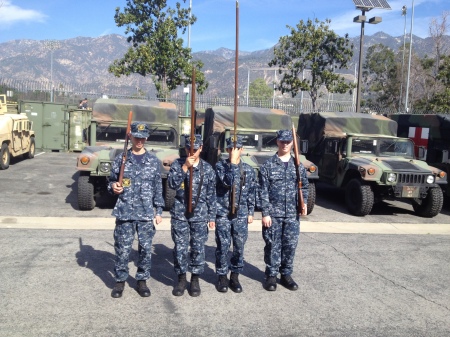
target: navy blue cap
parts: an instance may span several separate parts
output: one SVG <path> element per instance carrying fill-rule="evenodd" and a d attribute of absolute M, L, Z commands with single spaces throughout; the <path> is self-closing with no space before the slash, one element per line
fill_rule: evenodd
<path fill-rule="evenodd" d="M 234 147 L 235 139 L 235 137 L 233 136 L 226 139 L 226 147 L 227 149 L 232 148 Z M 242 148 L 243 146 L 243 140 L 242 136 L 237 136 L 236 143 L 236 148 Z"/>
<path fill-rule="evenodd" d="M 131 125 L 131 134 L 133 137 L 140 138 L 148 138 L 150 133 L 150 131 L 148 125 L 142 122 L 133 122 Z"/>
<path fill-rule="evenodd" d="M 293 140 L 292 131 L 290 130 L 281 130 L 277 131 L 277 140 L 284 141 L 291 141 Z"/>
<path fill-rule="evenodd" d="M 185 138 L 185 146 L 188 148 L 190 148 L 192 142 L 194 145 L 194 149 L 196 150 L 200 148 L 203 144 L 203 142 L 200 134 L 195 134 L 193 140 L 190 139 L 190 135 L 186 135 Z"/>

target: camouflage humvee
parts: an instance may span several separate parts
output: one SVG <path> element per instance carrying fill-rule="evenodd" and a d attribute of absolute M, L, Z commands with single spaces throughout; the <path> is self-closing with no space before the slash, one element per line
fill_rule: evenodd
<path fill-rule="evenodd" d="M 319 170 L 319 180 L 345 189 L 345 200 L 350 213 L 359 216 L 364 216 L 370 213 L 374 203 L 386 199 L 407 199 L 411 201 L 416 214 L 425 217 L 434 217 L 440 212 L 443 202 L 442 190 L 439 186 L 448 182 L 445 172 L 429 165 L 423 161 L 414 159 L 414 145 L 409 139 L 397 137 L 397 122 L 382 116 L 353 113 L 324 113 L 304 114 L 300 114 L 298 131 L 301 138 L 309 140 L 309 150 L 306 157 L 318 164 Z"/>
<path fill-rule="evenodd" d="M 190 127 L 190 118 L 179 117 L 175 105 L 170 103 L 132 99 L 98 99 L 93 105 L 93 121 L 97 126 L 95 145 L 86 147 L 77 157 L 77 168 L 80 173 L 78 180 L 78 205 L 80 210 L 92 210 L 95 206 L 97 198 L 106 193 L 107 178 L 109 178 L 112 162 L 117 155 L 123 152 L 126 129 L 129 111 L 133 111 L 133 121 L 142 121 L 148 123 L 150 130 L 150 135 L 146 142 L 146 149 L 156 155 L 162 164 L 161 171 L 163 182 L 163 190 L 166 209 L 170 209 L 174 201 L 174 191 L 167 187 L 167 176 L 171 164 L 179 155 L 180 134 L 189 133 Z"/>
<path fill-rule="evenodd" d="M 448 175 L 450 172 L 450 160 L 449 156 L 450 148 L 450 115 L 428 114 L 423 115 L 405 114 L 394 114 L 389 117 L 398 123 L 397 136 L 410 138 L 414 143 L 414 151 L 417 158 L 425 161 L 429 164 L 445 171 Z M 450 195 L 450 188 L 446 185 L 442 185 L 445 196 L 449 199 Z"/>
<path fill-rule="evenodd" d="M 284 112 L 280 110 L 265 108 L 243 107 L 238 107 L 237 114 L 237 134 L 243 137 L 244 145 L 244 152 L 241 158 L 244 162 L 252 166 L 255 170 L 257 174 L 260 166 L 277 151 L 276 138 L 276 131 L 283 129 L 292 129 L 292 118 Z M 234 130 L 234 107 L 224 106 L 218 106 L 206 109 L 204 118 L 203 133 L 203 147 L 202 158 L 214 166 L 217 161 L 229 157 L 225 149 L 225 140 L 233 134 Z M 314 180 L 318 179 L 318 174 L 316 166 L 301 154 L 301 161 L 307 170 L 309 182 L 309 195 L 307 207 L 309 215 L 314 208 L 316 196 Z M 299 144 L 303 153 L 307 151 L 307 140 Z"/>

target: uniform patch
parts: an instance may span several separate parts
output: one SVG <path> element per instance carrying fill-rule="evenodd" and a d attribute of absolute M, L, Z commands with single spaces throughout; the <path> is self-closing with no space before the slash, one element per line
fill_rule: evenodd
<path fill-rule="evenodd" d="M 131 185 L 131 179 L 129 178 L 123 178 L 122 185 L 124 187 L 130 187 Z"/>
<path fill-rule="evenodd" d="M 185 187 L 184 182 L 182 182 L 180 188 L 184 190 Z"/>

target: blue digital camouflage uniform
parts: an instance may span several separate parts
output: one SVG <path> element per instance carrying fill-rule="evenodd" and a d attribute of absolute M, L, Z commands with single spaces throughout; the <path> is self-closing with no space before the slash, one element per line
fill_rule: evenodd
<path fill-rule="evenodd" d="M 179 158 L 172 163 L 168 177 L 168 184 L 170 188 L 175 190 L 176 194 L 174 204 L 170 212 L 171 216 L 171 233 L 174 244 L 174 269 L 177 274 L 183 274 L 188 271 L 194 274 L 200 274 L 204 272 L 205 256 L 205 246 L 208 236 L 208 222 L 215 222 L 216 212 L 215 173 L 212 166 L 200 158 L 199 164 L 193 169 L 192 201 L 193 213 L 192 217 L 186 218 L 190 178 L 190 171 L 184 172 L 182 167 L 185 162 L 185 158 Z M 198 149 L 202 144 L 201 135 L 195 135 L 194 149 Z M 188 137 L 186 140 L 186 147 L 190 148 L 190 141 Z M 189 261 L 188 256 L 189 245 L 190 246 Z"/>
<path fill-rule="evenodd" d="M 298 192 L 298 187 L 296 171 L 293 157 L 291 156 L 286 168 L 284 163 L 280 160 L 277 153 L 261 166 L 259 175 L 260 193 L 260 199 L 262 210 L 262 217 L 271 216 L 272 222 L 272 226 L 267 228 L 263 227 L 262 235 L 265 242 L 264 255 L 264 260 L 266 264 L 265 272 L 266 276 L 275 276 L 279 273 L 288 276 L 292 274 L 293 270 L 293 262 L 298 241 L 300 229 L 300 219 L 297 212 Z M 305 206 L 307 204 L 309 183 L 307 177 L 305 168 L 300 164 L 300 174 L 302 185 L 302 192 Z M 292 132 L 290 138 L 292 141 Z"/>
<path fill-rule="evenodd" d="M 227 275 L 228 271 L 228 251 L 233 241 L 233 251 L 230 263 L 230 268 L 233 273 L 241 273 L 244 265 L 244 246 L 247 240 L 248 234 L 248 215 L 254 216 L 255 200 L 256 178 L 253 168 L 249 165 L 241 161 L 239 165 L 231 164 L 229 159 L 217 162 L 216 169 L 217 214 L 215 235 L 217 248 L 216 249 L 216 273 L 219 275 Z M 235 189 L 235 198 L 236 216 L 229 216 L 231 200 L 231 190 L 234 183 Z M 227 148 L 232 148 L 234 145 L 234 141 L 231 137 L 227 139 Z M 236 143 L 237 148 L 243 147 L 242 138 L 238 136 Z"/>
<path fill-rule="evenodd" d="M 161 170 L 161 162 L 154 156 L 145 150 L 140 163 L 136 160 L 130 148 L 127 153 L 122 184 L 124 192 L 120 194 L 112 213 L 116 218 L 116 224 L 114 232 L 116 260 L 115 267 L 115 282 L 122 282 L 127 279 L 129 270 L 128 265 L 129 257 L 136 231 L 139 244 L 138 249 L 139 257 L 136 276 L 136 280 L 146 280 L 150 277 L 152 240 L 155 233 L 155 227 L 152 221 L 156 215 L 161 215 L 164 204 L 162 192 Z M 122 153 L 114 159 L 108 185 L 108 191 L 113 194 L 112 189 L 112 183 L 117 182 L 122 161 Z M 132 135 L 139 138 L 148 138 L 148 128 L 145 123 L 133 122 L 131 128 Z"/>

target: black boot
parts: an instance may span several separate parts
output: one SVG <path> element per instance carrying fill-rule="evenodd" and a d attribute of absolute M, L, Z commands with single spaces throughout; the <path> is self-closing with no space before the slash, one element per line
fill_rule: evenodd
<path fill-rule="evenodd" d="M 268 276 L 265 282 L 264 288 L 268 291 L 275 291 L 277 287 L 276 276 Z"/>
<path fill-rule="evenodd" d="M 137 290 L 140 296 L 143 297 L 149 297 L 151 293 L 149 288 L 147 287 L 146 282 L 145 280 L 139 280 L 137 283 Z"/>
<path fill-rule="evenodd" d="M 298 289 L 298 285 L 296 283 L 292 278 L 290 275 L 281 275 L 281 278 L 280 283 L 285 287 L 290 290 L 294 291 Z"/>
<path fill-rule="evenodd" d="M 236 293 L 241 293 L 242 291 L 242 287 L 238 279 L 239 274 L 234 272 L 231 272 L 229 285 L 230 289 Z"/>
<path fill-rule="evenodd" d="M 217 291 L 220 292 L 227 292 L 228 288 L 228 280 L 227 275 L 219 275 L 218 280 L 217 287 Z"/>
<path fill-rule="evenodd" d="M 186 274 L 187 273 L 183 273 L 178 275 L 178 282 L 171 293 L 175 296 L 181 296 L 183 295 L 187 285 Z"/>
<path fill-rule="evenodd" d="M 189 296 L 195 297 L 199 296 L 201 293 L 201 291 L 199 283 L 199 275 L 197 274 L 192 274 L 191 278 L 189 294 L 191 295 Z"/>
<path fill-rule="evenodd" d="M 116 282 L 116 283 L 111 293 L 111 296 L 114 298 L 119 298 L 121 297 L 124 290 L 124 286 L 125 282 Z"/>

